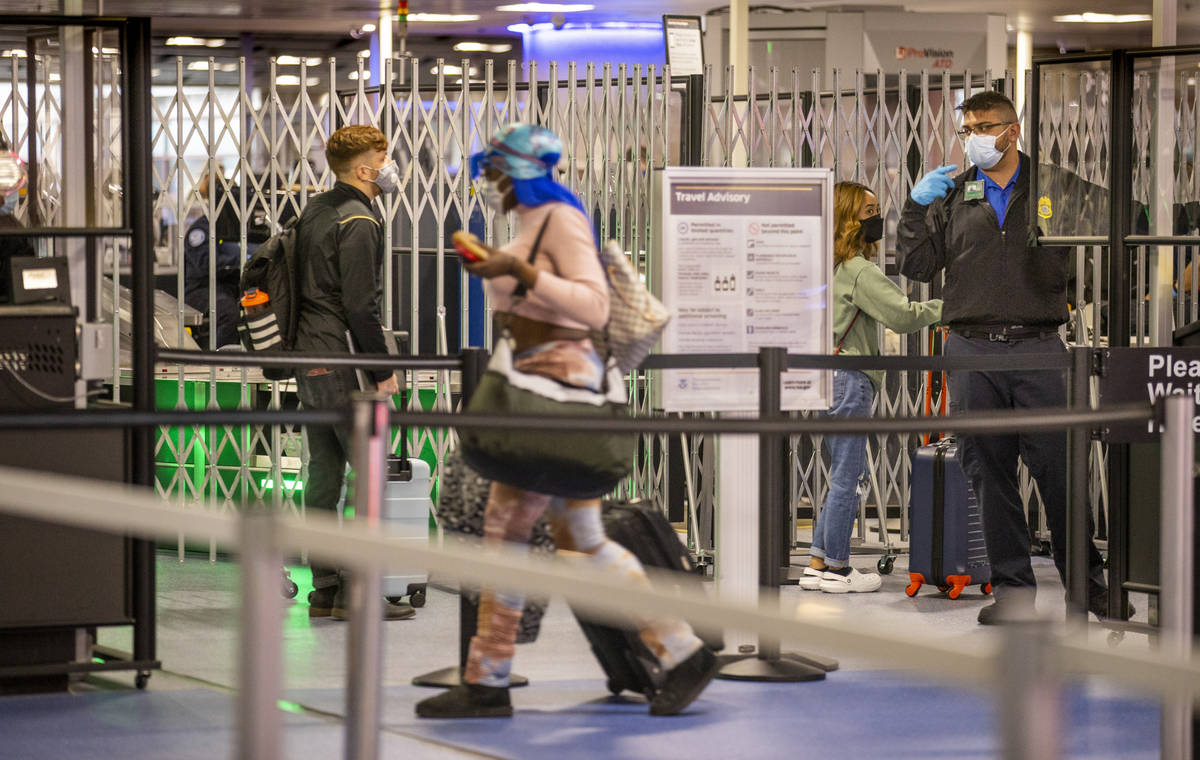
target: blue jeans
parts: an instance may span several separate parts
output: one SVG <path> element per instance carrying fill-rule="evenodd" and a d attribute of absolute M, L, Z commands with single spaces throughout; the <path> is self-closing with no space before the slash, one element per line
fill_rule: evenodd
<path fill-rule="evenodd" d="M 851 538 L 859 507 L 859 485 L 866 471 L 867 457 L 867 438 L 863 435 L 826 435 L 823 440 L 831 456 L 830 487 L 814 530 L 810 555 L 822 558 L 826 565 L 832 568 L 842 568 L 848 564 Z M 834 378 L 832 407 L 821 416 L 844 417 L 870 417 L 874 396 L 874 388 L 869 378 L 860 371 L 836 371 Z"/>

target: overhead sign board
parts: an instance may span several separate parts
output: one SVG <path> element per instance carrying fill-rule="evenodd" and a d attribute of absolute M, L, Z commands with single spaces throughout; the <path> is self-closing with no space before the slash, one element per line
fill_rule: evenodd
<path fill-rule="evenodd" d="M 663 27 L 666 52 L 666 62 L 670 67 L 672 76 L 700 75 L 704 73 L 704 66 L 701 19 L 697 16 L 663 15 Z"/>

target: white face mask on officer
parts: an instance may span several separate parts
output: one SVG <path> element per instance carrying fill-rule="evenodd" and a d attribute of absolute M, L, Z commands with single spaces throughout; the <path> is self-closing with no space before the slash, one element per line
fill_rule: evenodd
<path fill-rule="evenodd" d="M 366 167 L 377 172 L 376 177 L 372 181 L 384 193 L 389 193 L 394 191 L 398 188 L 399 182 L 398 168 L 393 160 L 382 167 L 376 169 L 375 167 Z"/>
<path fill-rule="evenodd" d="M 992 169 L 1003 157 L 1005 152 L 996 148 L 996 142 L 999 137 L 1007 132 L 1007 128 L 1001 135 L 989 135 L 971 134 L 967 139 L 965 147 L 965 154 L 972 164 L 984 170 Z"/>

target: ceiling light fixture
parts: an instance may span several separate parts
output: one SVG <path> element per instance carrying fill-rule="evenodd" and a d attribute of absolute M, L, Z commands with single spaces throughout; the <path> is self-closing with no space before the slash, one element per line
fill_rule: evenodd
<path fill-rule="evenodd" d="M 220 72 L 230 73 L 238 71 L 238 63 L 213 63 L 212 70 Z M 186 69 L 192 71 L 206 71 L 210 70 L 210 65 L 208 60 L 200 60 L 198 61 L 192 61 L 187 64 Z"/>
<path fill-rule="evenodd" d="M 358 57 L 365 59 L 371 57 L 371 52 L 368 48 L 368 50 L 363 50 L 358 53 Z"/>
<path fill-rule="evenodd" d="M 300 77 L 295 75 L 281 75 L 276 77 L 274 81 L 277 86 L 299 86 L 301 83 Z M 310 87 L 319 84 L 319 78 L 306 78 L 305 85 Z"/>
<path fill-rule="evenodd" d="M 594 4 L 569 3 L 557 3 L 525 2 L 498 6 L 495 10 L 503 12 L 534 12 L 557 13 L 566 13 L 595 10 Z"/>
<path fill-rule="evenodd" d="M 296 56 L 290 55 L 276 56 L 275 61 L 277 65 L 287 66 L 300 65 L 302 59 Z M 324 59 L 319 57 L 309 57 L 302 60 L 309 66 L 317 66 L 323 63 Z"/>
<path fill-rule="evenodd" d="M 207 39 L 204 43 L 205 46 L 211 48 L 217 48 L 225 46 L 227 40 L 218 38 L 210 38 L 212 39 Z"/>
<path fill-rule="evenodd" d="M 506 27 L 508 31 L 519 34 L 524 34 L 536 31 L 551 30 L 555 28 L 554 24 L 547 22 L 534 24 L 522 23 L 513 24 Z"/>
<path fill-rule="evenodd" d="M 471 41 L 465 41 L 454 44 L 453 50 L 457 52 L 476 52 L 499 53 L 506 53 L 512 51 L 512 45 L 507 43 L 501 44 L 493 44 Z"/>
<path fill-rule="evenodd" d="M 411 23 L 458 23 L 478 21 L 482 17 L 478 14 L 451 14 L 429 13 L 415 13 L 407 16 L 407 21 Z"/>
<path fill-rule="evenodd" d="M 376 25 L 372 23 L 368 23 L 361 26 L 361 31 L 364 33 L 372 33 L 376 31 Z"/>
<path fill-rule="evenodd" d="M 1060 23 L 1095 23 L 1110 24 L 1152 22 L 1152 16 L 1148 14 L 1119 14 L 1105 13 L 1085 12 L 1080 14 L 1054 15 L 1053 20 Z"/>
<path fill-rule="evenodd" d="M 184 36 L 169 37 L 165 44 L 169 46 L 204 46 L 208 40 L 200 38 Z"/>
<path fill-rule="evenodd" d="M 11 49 L 5 50 L 0 54 L 0 56 L 7 58 L 9 57 L 26 58 L 28 52 L 24 49 Z"/>

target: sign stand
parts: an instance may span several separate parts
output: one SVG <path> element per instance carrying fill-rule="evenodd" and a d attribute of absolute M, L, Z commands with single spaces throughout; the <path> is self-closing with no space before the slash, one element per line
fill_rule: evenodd
<path fill-rule="evenodd" d="M 722 475 L 726 474 L 726 467 L 736 467 L 743 473 L 749 470 L 750 461 L 743 455 L 757 449 L 759 467 L 758 510 L 758 581 L 760 602 L 777 598 L 781 569 L 781 548 L 778 532 L 783 523 L 783 505 L 778 485 L 784 475 L 782 465 L 783 436 L 778 434 L 762 434 L 757 442 L 744 438 L 735 445 L 745 449 L 742 457 L 722 457 Z M 839 668 L 836 660 L 800 653 L 781 653 L 780 642 L 759 636 L 757 656 L 737 659 L 724 665 L 716 676 L 721 679 L 778 682 L 795 682 L 824 680 L 826 672 Z M 779 347 L 764 347 L 759 350 L 759 395 L 761 420 L 781 418 L 781 380 L 787 365 L 787 350 Z M 729 521 L 738 524 L 743 533 L 729 537 L 746 541 L 738 547 L 752 546 L 745 538 L 749 521 L 741 518 L 747 511 L 744 505 L 753 505 L 755 500 L 743 494 L 734 501 L 722 501 L 722 505 L 737 504 L 744 507 Z M 721 543 L 718 555 L 718 576 L 724 584 L 721 561 L 729 544 Z M 722 478 L 722 498 L 726 495 L 726 480 Z M 742 568 L 753 567 L 749 562 L 737 563 Z M 740 552 L 733 560 L 745 559 Z M 727 537 L 722 527 L 721 538 Z"/>
<path fill-rule="evenodd" d="M 666 167 L 662 173 L 658 229 L 661 233 L 662 296 L 675 315 L 663 336 L 662 351 L 668 354 L 759 354 L 756 384 L 754 368 L 665 370 L 661 376 L 664 411 L 714 411 L 736 415 L 758 412 L 763 419 L 779 419 L 784 409 L 827 409 L 831 390 L 828 371 L 787 369 L 787 353 L 830 353 L 832 332 L 829 287 L 831 276 L 833 175 L 828 169 Z M 784 436 L 769 433 L 756 440 L 747 436 L 722 436 L 719 441 L 719 508 L 717 512 L 716 579 L 722 596 L 742 602 L 757 599 L 777 601 L 787 549 L 783 548 L 784 505 L 780 485 L 784 480 Z M 718 678 L 783 682 L 821 680 L 838 662 L 813 655 L 780 653 L 780 642 L 760 638 L 756 647 L 744 632 L 732 630 L 726 636 L 728 655 Z"/>

